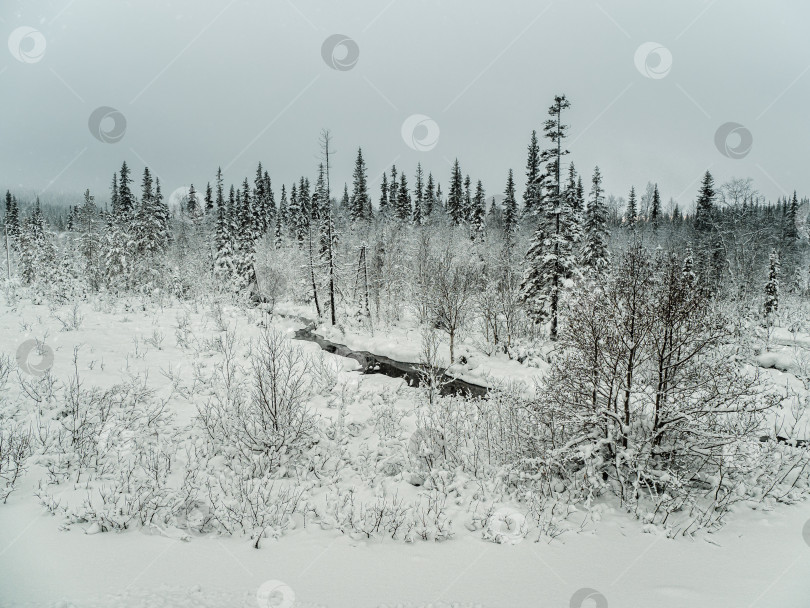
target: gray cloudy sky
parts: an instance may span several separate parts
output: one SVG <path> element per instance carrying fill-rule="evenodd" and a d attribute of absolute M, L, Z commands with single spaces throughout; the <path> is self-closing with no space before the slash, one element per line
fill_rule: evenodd
<path fill-rule="evenodd" d="M 0 32 L 10 43 L 0 51 L 0 188 L 77 193 L 88 186 L 104 202 L 112 172 L 126 159 L 138 177 L 145 163 L 163 180 L 165 193 L 192 182 L 200 189 L 222 165 L 227 182 L 238 182 L 261 161 L 269 170 L 276 190 L 302 174 L 313 175 L 318 163 L 318 130 L 328 126 L 334 137 L 333 193 L 349 180 L 357 146 L 363 146 L 371 181 L 394 162 L 412 177 L 418 161 L 446 186 L 452 160 L 458 156 L 463 171 L 483 180 L 488 195 L 502 193 L 508 169 L 513 167 L 522 193 L 526 148 L 532 128 L 540 131 L 553 95 L 564 92 L 573 104 L 569 113 L 571 157 L 588 182 L 594 165 L 600 165 L 608 192 L 623 196 L 630 187 L 657 181 L 664 199 L 691 205 L 702 173 L 709 168 L 720 183 L 734 176 L 751 176 L 760 191 L 772 199 L 796 188 L 801 195 L 810 191 L 805 151 L 810 122 L 805 118 L 810 89 L 810 4 L 801 0 L 562 1 L 292 0 L 0 0 Z M 126 118 L 126 132 L 115 144 L 98 141 L 87 126 L 91 113 L 101 105 L 116 109 Z M 321 56 L 324 40 L 339 32 L 356 42 L 360 57 L 351 69 L 332 69 Z M 725 156 L 715 144 L 716 130 L 729 121 L 742 125 L 728 136 Z M 417 113 L 423 117 L 407 142 L 402 135 L 403 123 Z M 351 49 L 336 47 L 335 61 L 352 61 Z M 115 139 L 112 116 L 100 124 Z M 748 151 L 745 129 L 754 140 Z"/>

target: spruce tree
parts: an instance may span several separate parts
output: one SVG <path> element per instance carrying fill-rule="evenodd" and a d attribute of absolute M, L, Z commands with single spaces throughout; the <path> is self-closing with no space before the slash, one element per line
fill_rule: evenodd
<path fill-rule="evenodd" d="M 657 230 L 660 224 L 661 213 L 661 203 L 660 196 L 657 183 L 654 188 L 652 204 L 650 216 L 650 220 L 653 226 L 653 228 Z"/>
<path fill-rule="evenodd" d="M 187 204 L 186 211 L 189 217 L 193 219 L 197 218 L 200 211 L 196 191 L 192 182 L 190 185 L 187 197 Z"/>
<path fill-rule="evenodd" d="M 398 209 L 399 195 L 398 197 L 399 186 L 397 178 L 397 171 L 395 166 L 392 166 L 389 184 L 389 201 L 390 207 L 389 211 L 393 217 L 398 217 Z"/>
<path fill-rule="evenodd" d="M 714 211 L 714 201 L 715 197 L 714 182 L 711 173 L 707 170 L 703 177 L 696 206 L 695 219 L 694 225 L 696 230 L 700 232 L 706 232 L 710 230 L 712 226 Z"/>
<path fill-rule="evenodd" d="M 447 211 L 453 225 L 460 225 L 464 217 L 464 202 L 463 179 L 458 160 L 456 159 L 453 166 L 452 172 L 451 183 L 447 201 Z"/>
<path fill-rule="evenodd" d="M 626 216 L 626 223 L 629 228 L 634 228 L 638 217 L 638 210 L 635 189 L 631 186 L 628 200 Z"/>
<path fill-rule="evenodd" d="M 223 207 L 225 203 L 224 196 L 224 187 L 221 167 L 218 167 L 216 178 L 216 205 L 217 209 Z"/>
<path fill-rule="evenodd" d="M 484 237 L 485 223 L 485 215 L 486 203 L 485 192 L 481 180 L 477 180 L 476 191 L 472 203 L 470 222 L 471 239 L 475 240 L 480 240 Z"/>
<path fill-rule="evenodd" d="M 110 205 L 112 215 L 117 218 L 120 213 L 119 205 L 118 176 L 117 172 L 113 174 L 111 186 Z"/>
<path fill-rule="evenodd" d="M 574 252 L 574 243 L 577 237 L 576 219 L 569 197 L 563 192 L 561 182 L 561 159 L 569 152 L 561 147 L 569 126 L 562 123 L 562 113 L 571 106 L 564 95 L 556 97 L 548 112 L 550 118 L 545 122 L 544 131 L 552 146 L 541 153 L 541 160 L 546 166 L 545 175 L 550 181 L 544 208 L 532 238 L 527 256 L 527 268 L 522 285 L 522 293 L 536 322 L 551 320 L 550 337 L 556 341 L 558 333 L 558 317 L 561 292 L 565 281 L 576 272 L 576 262 Z"/>
<path fill-rule="evenodd" d="M 608 268 L 609 262 L 607 217 L 607 209 L 605 202 L 601 174 L 598 165 L 594 170 L 590 198 L 586 214 L 585 233 L 583 252 L 583 261 L 586 267 L 593 271 L 598 272 Z"/>
<path fill-rule="evenodd" d="M 432 173 L 429 173 L 426 184 L 423 200 L 423 222 L 428 220 L 433 214 L 436 203 L 435 185 Z"/>
<path fill-rule="evenodd" d="M 423 171 L 421 167 L 421 163 L 418 163 L 416 173 L 414 191 L 413 221 L 415 225 L 421 225 L 424 220 L 424 194 L 425 188 L 423 175 Z"/>
<path fill-rule="evenodd" d="M 772 249 L 769 259 L 769 266 L 768 279 L 764 290 L 765 294 L 764 309 L 766 315 L 769 319 L 778 311 L 779 305 L 779 294 L 780 288 L 779 284 L 780 266 L 779 256 L 776 250 Z"/>
<path fill-rule="evenodd" d="M 784 235 L 787 246 L 792 247 L 798 239 L 797 219 L 799 206 L 796 191 L 794 190 L 791 200 L 786 204 L 785 225 Z"/>
<path fill-rule="evenodd" d="M 205 201 L 205 211 L 206 215 L 210 214 L 214 211 L 214 206 L 213 189 L 209 181 L 206 186 L 206 191 L 204 199 Z"/>
<path fill-rule="evenodd" d="M 118 219 L 128 219 L 133 213 L 135 206 L 135 201 L 130 186 L 132 182 L 129 169 L 126 162 L 124 161 L 120 170 L 120 177 L 118 181 Z"/>
<path fill-rule="evenodd" d="M 277 226 L 281 224 L 282 228 L 289 224 L 288 211 L 288 201 L 286 189 L 286 185 L 282 184 L 281 196 L 279 204 L 277 219 Z"/>
<path fill-rule="evenodd" d="M 472 223 L 473 207 L 471 183 L 471 179 L 469 174 L 466 174 L 464 181 L 464 194 L 462 208 L 463 208 L 462 215 L 464 221 L 468 223 Z"/>
<path fill-rule="evenodd" d="M 512 169 L 510 169 L 508 175 L 506 187 L 504 192 L 505 198 L 503 204 L 503 226 L 507 248 L 512 248 L 517 231 L 518 212 L 515 194 L 515 186 Z M 493 201 L 493 209 L 496 208 Z"/>
<path fill-rule="evenodd" d="M 408 187 L 407 180 L 404 170 L 400 174 L 400 181 L 397 199 L 396 214 L 398 221 L 405 222 L 410 220 L 412 215 L 412 203 L 410 193 Z"/>
<path fill-rule="evenodd" d="M 526 186 L 523 196 L 523 213 L 527 215 L 533 215 L 540 209 L 542 197 L 543 181 L 543 177 L 541 173 L 541 168 L 540 149 L 536 130 L 533 130 L 528 148 L 528 154 L 526 170 Z"/>
<path fill-rule="evenodd" d="M 389 188 L 387 180 L 387 175 L 384 171 L 382 175 L 381 188 L 379 204 L 379 214 L 382 218 L 386 218 L 388 216 L 390 203 L 389 202 Z"/>
<path fill-rule="evenodd" d="M 16 198 L 7 190 L 6 197 L 6 212 L 5 221 L 8 231 L 8 236 L 13 240 L 19 239 L 20 231 L 19 210 Z"/>
<path fill-rule="evenodd" d="M 354 221 L 365 219 L 370 217 L 369 212 L 371 207 L 371 203 L 367 188 L 367 182 L 366 167 L 361 148 L 358 149 L 353 176 L 353 188 L 349 210 L 349 217 Z"/>

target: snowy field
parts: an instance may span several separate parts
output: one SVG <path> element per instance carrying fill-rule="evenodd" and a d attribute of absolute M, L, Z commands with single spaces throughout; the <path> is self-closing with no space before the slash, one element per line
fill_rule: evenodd
<path fill-rule="evenodd" d="M 810 504 L 738 503 L 719 532 L 669 538 L 662 527 L 637 522 L 608 500 L 569 513 L 544 532 L 524 522 L 524 506 L 460 474 L 455 477 L 439 521 L 416 523 L 407 535 L 365 535 L 336 516 L 337 497 L 352 491 L 369 506 L 380 496 L 395 496 L 415 510 L 427 507 L 436 489 L 418 475 L 419 449 L 413 449 L 414 407 L 421 391 L 382 375 L 359 375 L 355 361 L 323 353 L 313 342 L 294 343 L 316 362 L 323 381 L 310 401 L 330 442 L 322 447 L 322 477 L 291 472 L 274 475 L 281 487 L 300 485 L 309 508 L 270 523 L 256 550 L 256 532 L 227 534 L 174 519 L 141 523 L 103 512 L 96 499 L 115 474 L 104 473 L 89 481 L 72 473 L 56 481 L 54 457 L 37 456 L 0 510 L 0 606 L 271 606 L 371 608 L 381 606 L 480 606 L 484 608 L 593 606 L 720 607 L 804 606 L 810 596 Z M 105 389 L 135 381 L 153 391 L 167 425 L 155 445 L 176 460 L 165 476 L 166 501 L 176 500 L 186 470 L 198 467 L 219 476 L 215 458 L 201 467 L 191 459 L 190 446 L 199 440 L 196 405 L 210 397 L 215 385 L 210 379 L 223 368 L 220 338 L 232 333 L 240 356 L 267 321 L 258 311 L 227 306 L 121 301 L 50 308 L 21 298 L 0 307 L 2 353 L 13 359 L 20 344 L 35 337 L 53 348 L 53 368 L 44 377 L 11 371 L 3 395 L 5 402 L 21 404 L 17 419 L 46 419 L 54 413 L 43 392 L 43 377 L 68 386 L 78 370 L 83 387 Z M 418 333 L 394 329 L 386 337 L 327 334 L 337 342 L 406 360 L 418 360 Z M 471 376 L 510 377 L 525 381 L 543 370 L 479 355 L 465 370 Z M 791 354 L 802 339 L 780 334 L 773 337 L 781 362 L 761 361 L 770 371 L 780 385 L 790 380 Z M 301 326 L 292 308 L 272 321 L 272 328 L 289 337 Z M 126 458 L 130 450 L 111 444 L 115 458 Z M 273 580 L 285 584 L 276 595 L 267 595 Z M 21 390 L 41 396 L 39 409 Z M 84 500 L 91 496 L 95 517 L 90 517 Z M 201 507 L 201 512 L 186 515 L 205 518 L 211 514 Z M 125 433 L 117 438 L 124 444 L 135 439 Z M 340 465 L 328 463 L 338 453 Z M 488 509 L 499 516 L 482 517 Z"/>

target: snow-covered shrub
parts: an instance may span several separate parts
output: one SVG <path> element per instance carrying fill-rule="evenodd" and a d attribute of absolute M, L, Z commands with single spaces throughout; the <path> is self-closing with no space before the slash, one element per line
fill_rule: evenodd
<path fill-rule="evenodd" d="M 303 514 L 306 510 L 305 488 L 300 486 L 292 486 L 268 477 L 247 478 L 232 472 L 222 472 L 218 475 L 209 476 L 207 482 L 208 502 L 204 504 L 206 508 L 206 517 L 214 525 L 218 525 L 230 534 L 243 533 L 255 540 L 254 546 L 258 549 L 262 537 L 278 538 L 287 530 L 296 526 L 294 515 L 300 514 L 299 521 L 306 521 Z"/>
<path fill-rule="evenodd" d="M 462 395 L 433 395 L 433 403 L 428 402 L 417 410 L 417 428 L 409 441 L 409 451 L 413 459 L 428 471 L 434 469 L 454 470 L 459 467 L 476 477 L 490 475 L 493 471 L 502 467 L 516 467 L 525 453 L 524 446 L 527 439 L 528 401 L 518 385 L 504 384 L 494 388 L 484 398 L 469 398 Z"/>
<path fill-rule="evenodd" d="M 675 257 L 660 257 L 654 262 L 638 247 L 630 249 L 616 273 L 589 286 L 571 309 L 548 374 L 544 377 L 533 411 L 533 440 L 525 462 L 527 471 L 544 476 L 554 489 L 558 481 L 584 501 L 607 491 L 617 495 L 623 506 L 647 522 L 675 525 L 674 519 L 691 518 L 695 525 L 685 527 L 684 532 L 718 522 L 731 504 L 749 494 L 750 481 L 763 471 L 763 449 L 759 439 L 765 412 L 780 401 L 757 373 L 744 370 L 734 362 L 728 349 L 728 326 L 704 291 L 696 288 Z"/>
<path fill-rule="evenodd" d="M 17 482 L 26 469 L 28 459 L 32 452 L 32 435 L 29 424 L 20 423 L 8 418 L 0 418 L 0 499 L 4 504 L 14 490 Z"/>
<path fill-rule="evenodd" d="M 257 475 L 274 470 L 312 445 L 315 440 L 316 424 L 308 402 L 313 393 L 312 362 L 298 346 L 294 346 L 281 334 L 273 330 L 262 330 L 250 353 L 250 367 L 246 371 L 238 364 L 232 343 L 228 348 L 213 397 L 198 407 L 198 419 L 213 444 L 252 466 Z"/>
<path fill-rule="evenodd" d="M 372 499 L 364 500 L 357 488 L 342 489 L 338 487 L 326 494 L 326 508 L 314 510 L 322 528 L 334 528 L 354 538 L 390 538 L 407 542 L 418 540 L 442 541 L 452 537 L 452 523 L 446 512 L 447 495 L 439 490 L 421 492 L 415 500 L 409 502 L 401 498 L 396 491 L 391 491 L 383 484 Z"/>

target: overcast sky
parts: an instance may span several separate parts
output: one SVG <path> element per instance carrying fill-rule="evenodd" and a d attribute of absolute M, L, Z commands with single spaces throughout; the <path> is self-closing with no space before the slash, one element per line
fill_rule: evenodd
<path fill-rule="evenodd" d="M 162 179 L 165 193 L 192 182 L 201 189 L 221 164 L 227 182 L 240 182 L 261 161 L 269 171 L 276 191 L 302 174 L 313 176 L 317 170 L 319 129 L 329 127 L 334 137 L 333 195 L 349 180 L 357 147 L 363 147 L 376 202 L 379 173 L 393 163 L 407 171 L 411 182 L 418 161 L 446 186 L 453 158 L 492 195 L 503 192 L 508 169 L 513 167 L 522 193 L 528 140 L 532 129 L 541 130 L 554 94 L 568 95 L 571 157 L 587 184 L 594 166 L 599 164 L 608 192 L 624 196 L 630 187 L 657 181 L 663 198 L 691 205 L 702 173 L 709 168 L 720 183 L 734 176 L 752 176 L 758 189 L 771 199 L 797 188 L 800 195 L 810 193 L 810 173 L 806 157 L 810 92 L 810 4 L 802 0 L 561 1 L 295 0 L 0 0 L 0 32 L 10 43 L 0 51 L 0 188 L 50 193 L 90 191 L 106 201 L 112 172 L 126 159 L 138 178 L 146 163 Z M 92 132 L 87 121 L 99 106 L 118 110 Z M 324 41 L 338 33 L 350 39 L 325 56 Z M 719 127 L 731 121 L 728 138 L 716 137 Z"/>

